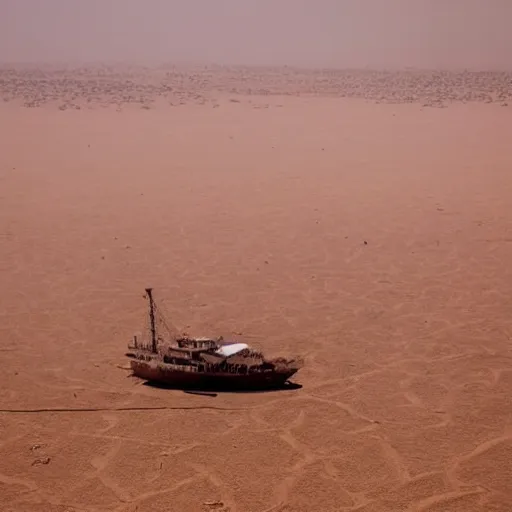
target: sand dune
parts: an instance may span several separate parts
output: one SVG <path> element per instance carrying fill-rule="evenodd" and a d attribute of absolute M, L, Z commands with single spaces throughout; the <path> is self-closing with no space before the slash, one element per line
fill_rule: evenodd
<path fill-rule="evenodd" d="M 511 349 L 512 245 L 511 109 L 502 107 L 511 98 L 510 75 L 489 73 L 355 72 L 249 69 L 74 70 L 3 68 L 0 75 L 2 150 L 0 154 L 0 352 L 3 370 L 0 381 L 0 511 L 150 511 L 285 512 L 509 511 L 512 497 L 512 353 Z M 142 327 L 146 310 L 142 289 L 151 284 L 175 325 L 194 334 L 218 334 L 247 341 L 268 353 L 301 354 L 307 363 L 294 379 L 302 389 L 262 394 L 221 393 L 214 398 L 152 388 L 130 377 L 123 354 L 131 335 Z M 18 412 L 45 409 L 80 409 L 74 412 Z"/>

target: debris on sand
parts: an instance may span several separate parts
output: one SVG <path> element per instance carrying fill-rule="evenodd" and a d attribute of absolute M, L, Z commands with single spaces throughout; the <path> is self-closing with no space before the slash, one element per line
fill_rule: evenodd
<path fill-rule="evenodd" d="M 224 504 L 222 501 L 207 501 L 202 504 L 206 507 L 205 510 L 214 510 L 218 512 L 228 512 L 229 510 Z"/>
<path fill-rule="evenodd" d="M 39 465 L 47 465 L 49 464 L 51 460 L 50 457 L 45 457 L 36 459 L 32 462 L 32 466 Z"/>

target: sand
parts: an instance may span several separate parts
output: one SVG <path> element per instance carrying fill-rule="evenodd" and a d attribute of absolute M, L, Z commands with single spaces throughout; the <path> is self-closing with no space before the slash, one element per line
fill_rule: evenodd
<path fill-rule="evenodd" d="M 486 73 L 383 72 L 223 69 L 190 70 L 36 69 L 3 68 L 0 77 L 0 267 L 0 409 L 0 511 L 145 511 L 290 512 L 509 511 L 512 498 L 512 209 L 512 176 L 510 75 Z M 145 286 L 152 286 L 174 324 L 192 334 L 220 335 L 250 343 L 270 354 L 303 355 L 306 365 L 293 379 L 301 389 L 267 393 L 221 393 L 212 398 L 150 387 L 130 376 L 124 352 L 132 334 L 145 325 Z M 19 412 L 58 408 L 55 412 Z"/>

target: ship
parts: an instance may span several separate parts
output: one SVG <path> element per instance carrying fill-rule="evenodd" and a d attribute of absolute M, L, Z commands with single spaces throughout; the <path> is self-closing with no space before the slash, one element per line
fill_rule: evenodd
<path fill-rule="evenodd" d="M 145 297 L 148 301 L 149 339 L 140 339 L 136 334 L 128 345 L 129 350 L 126 354 L 130 359 L 130 365 L 133 375 L 150 383 L 179 389 L 234 390 L 278 389 L 290 385 L 289 380 L 303 365 L 302 358 L 266 358 L 263 353 L 242 342 L 226 342 L 223 337 L 196 337 L 180 334 L 177 329 L 170 325 L 155 301 L 152 288 L 145 288 Z"/>

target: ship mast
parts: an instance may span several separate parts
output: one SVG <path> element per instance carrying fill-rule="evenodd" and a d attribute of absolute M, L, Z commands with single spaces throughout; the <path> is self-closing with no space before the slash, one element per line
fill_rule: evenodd
<path fill-rule="evenodd" d="M 157 353 L 156 327 L 155 323 L 154 302 L 152 294 L 152 288 L 146 288 L 145 290 L 149 299 L 149 307 L 151 335 L 152 349 L 152 353 Z"/>

